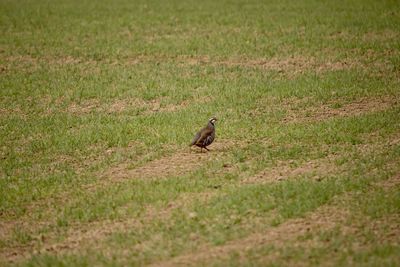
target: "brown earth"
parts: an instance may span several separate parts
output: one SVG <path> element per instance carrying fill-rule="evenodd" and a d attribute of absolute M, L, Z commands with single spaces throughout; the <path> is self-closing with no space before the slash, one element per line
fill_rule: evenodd
<path fill-rule="evenodd" d="M 129 163 L 124 163 L 113 167 L 104 173 L 103 177 L 112 179 L 114 182 L 123 179 L 135 179 L 164 178 L 174 176 L 181 176 L 189 173 L 200 167 L 206 163 L 222 156 L 221 153 L 227 152 L 230 147 L 240 146 L 239 142 L 231 140 L 217 139 L 212 145 L 208 147 L 210 151 L 202 150 L 196 147 L 188 148 L 178 151 L 173 154 L 150 162 L 142 166 L 133 169 L 129 169 Z"/>
<path fill-rule="evenodd" d="M 307 161 L 300 165 L 295 167 L 291 166 L 290 162 L 283 161 L 276 164 L 278 165 L 270 169 L 266 169 L 253 176 L 243 179 L 241 183 L 248 184 L 256 183 L 258 184 L 267 183 L 285 180 L 304 175 L 309 175 L 314 179 L 318 181 L 324 176 L 335 173 L 336 175 L 340 171 L 339 167 L 334 163 L 335 159 L 335 155 L 331 155 L 325 158 Z"/>
<path fill-rule="evenodd" d="M 167 103 L 168 99 L 164 97 L 154 99 L 150 100 L 145 100 L 137 98 L 116 99 L 109 103 L 103 103 L 98 99 L 92 99 L 83 101 L 79 103 L 73 103 L 67 108 L 67 112 L 78 115 L 83 114 L 94 112 L 96 113 L 100 112 L 109 113 L 107 114 L 127 112 L 134 110 L 143 110 L 138 113 L 145 114 L 151 114 L 159 112 L 173 112 L 178 111 L 187 107 L 194 104 L 200 104 L 207 103 L 213 99 L 210 97 L 198 97 L 195 99 L 190 99 L 184 100 L 179 103 L 175 104 Z"/>
<path fill-rule="evenodd" d="M 317 106 L 308 107 L 303 104 L 287 104 L 291 102 L 289 100 L 283 105 L 287 107 L 287 114 L 283 121 L 290 122 L 304 122 L 321 121 L 336 117 L 345 117 L 358 116 L 362 114 L 383 111 L 396 106 L 400 105 L 400 98 L 393 96 L 385 96 L 383 97 L 369 98 L 363 97 L 349 103 L 341 104 L 338 100 L 330 101 L 328 103 L 315 107 Z"/>
<path fill-rule="evenodd" d="M 339 60 L 335 58 L 338 50 L 325 52 L 323 59 L 313 56 L 295 55 L 284 58 L 272 57 L 274 58 L 261 58 L 255 59 L 242 57 L 220 58 L 212 58 L 206 55 L 195 56 L 189 55 L 170 56 L 166 55 L 138 55 L 119 60 L 99 61 L 68 56 L 53 57 L 49 56 L 39 57 L 33 57 L 28 55 L 4 57 L 4 66 L 0 66 L 3 72 L 8 71 L 13 65 L 18 64 L 20 68 L 38 68 L 40 64 L 53 65 L 53 66 L 74 65 L 88 66 L 94 69 L 98 63 L 114 65 L 134 65 L 146 63 L 169 62 L 174 62 L 184 66 L 191 65 L 201 65 L 220 66 L 235 67 L 258 68 L 290 74 L 292 76 L 308 71 L 314 71 L 318 73 L 323 73 L 329 71 L 333 71 L 355 69 L 364 69 L 369 68 L 387 70 L 387 64 L 383 61 L 381 53 L 373 51 L 371 52 L 377 55 L 373 57 L 378 60 L 371 61 L 364 61 L 372 57 L 361 57 L 356 53 L 350 54 L 345 58 Z M 371 32 L 365 35 L 365 38 L 374 39 L 384 36 L 393 36 L 393 33 L 383 34 Z M 391 49 L 390 53 L 395 53 Z"/>

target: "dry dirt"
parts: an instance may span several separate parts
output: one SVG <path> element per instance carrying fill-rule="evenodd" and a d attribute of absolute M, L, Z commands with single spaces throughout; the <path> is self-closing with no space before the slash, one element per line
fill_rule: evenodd
<path fill-rule="evenodd" d="M 345 117 L 358 116 L 362 114 L 383 111 L 396 106 L 400 105 L 400 99 L 393 96 L 383 96 L 385 97 L 367 98 L 360 98 L 350 103 L 342 104 L 335 100 L 319 106 L 305 107 L 295 103 L 290 105 L 290 100 L 283 104 L 283 105 L 287 107 L 287 114 L 283 121 L 288 122 L 306 122 L 321 121 L 336 117 Z"/>
<path fill-rule="evenodd" d="M 295 55 L 284 58 L 272 57 L 274 58 L 261 58 L 255 59 L 242 57 L 222 58 L 212 58 L 206 55 L 195 56 L 189 55 L 172 56 L 164 55 L 138 55 L 115 61 L 98 61 L 89 59 L 77 58 L 70 56 L 53 57 L 47 56 L 42 57 L 22 56 L 10 56 L 4 58 L 4 64 L 1 68 L 2 72 L 6 72 L 15 67 L 28 70 L 31 68 L 37 69 L 42 64 L 62 67 L 65 65 L 77 65 L 94 69 L 99 63 L 112 65 L 134 65 L 146 63 L 172 62 L 185 66 L 197 65 L 220 66 L 235 67 L 258 68 L 271 71 L 275 71 L 292 76 L 303 73 L 307 71 L 314 71 L 318 73 L 333 71 L 355 69 L 361 69 L 388 70 L 388 64 L 379 52 L 373 51 L 375 60 L 371 61 L 371 57 L 365 57 L 357 53 L 351 53 L 346 57 L 340 60 L 336 59 L 338 50 L 328 52 L 324 51 L 323 59 L 313 56 Z M 393 32 L 381 33 L 372 32 L 366 34 L 364 38 L 371 40 L 382 38 L 391 39 L 395 36 Z M 342 38 L 345 33 L 339 33 L 328 38 Z M 394 53 L 391 49 L 389 52 Z"/>
<path fill-rule="evenodd" d="M 292 77 L 307 71 L 313 71 L 320 74 L 330 71 L 335 71 L 355 69 L 368 69 L 372 68 L 375 70 L 388 71 L 388 67 L 389 63 L 385 61 L 387 55 L 395 53 L 397 51 L 389 50 L 384 52 L 385 57 L 379 52 L 372 50 L 367 54 L 363 54 L 356 50 L 352 51 L 344 58 L 339 60 L 336 58 L 338 50 L 324 50 L 323 59 L 314 56 L 296 55 L 284 58 L 272 57 L 274 58 L 262 58 L 256 59 L 241 57 L 235 57 L 222 59 L 214 58 L 207 56 L 190 56 L 184 55 L 173 58 L 168 58 L 164 57 L 158 58 L 152 58 L 140 57 L 133 61 L 135 64 L 155 60 L 159 61 L 172 60 L 179 63 L 184 66 L 187 65 L 204 65 L 215 66 L 238 67 L 255 68 L 284 73 Z"/>
<path fill-rule="evenodd" d="M 74 103 L 70 104 L 66 111 L 70 113 L 78 115 L 91 113 L 92 112 L 97 113 L 101 112 L 110 114 L 117 113 L 128 112 L 133 110 L 137 110 L 140 112 L 137 114 L 142 114 L 146 115 L 155 113 L 160 112 L 173 112 L 181 110 L 189 106 L 189 105 L 206 103 L 212 100 L 210 97 L 200 97 L 193 99 L 184 100 L 177 104 L 162 104 L 168 100 L 164 97 L 153 99 L 148 101 L 138 98 L 116 99 L 108 103 L 104 103 L 97 99 L 84 100 L 79 103 Z"/>
<path fill-rule="evenodd" d="M 228 151 L 229 148 L 235 146 L 240 146 L 240 142 L 229 140 L 218 139 L 209 147 L 210 151 L 205 151 L 201 152 L 200 148 L 194 147 L 180 150 L 175 153 L 150 162 L 142 166 L 133 169 L 129 169 L 129 163 L 124 163 L 111 168 L 102 175 L 106 180 L 108 178 L 115 182 L 124 179 L 137 179 L 164 178 L 174 176 L 180 176 L 192 172 L 203 165 L 207 162 L 214 160 L 219 157 L 221 157 L 221 153 Z"/>
<path fill-rule="evenodd" d="M 345 31 L 341 31 L 333 33 L 327 36 L 326 38 L 332 40 L 330 39 L 337 40 L 346 40 L 357 39 L 364 42 L 384 42 L 396 40 L 399 38 L 399 33 L 390 29 L 385 29 L 387 30 L 379 31 L 373 31 L 367 32 L 361 35 L 355 35 L 349 32 Z"/>
<path fill-rule="evenodd" d="M 260 184 L 273 182 L 285 180 L 304 175 L 308 175 L 314 179 L 318 181 L 324 176 L 335 173 L 341 172 L 334 162 L 336 157 L 333 154 L 325 158 L 307 161 L 302 164 L 298 166 L 291 166 L 290 162 L 282 161 L 283 162 L 278 162 L 276 166 L 272 168 L 264 170 L 253 176 L 243 179 L 242 183 L 246 184 L 250 184 L 255 183 Z"/>

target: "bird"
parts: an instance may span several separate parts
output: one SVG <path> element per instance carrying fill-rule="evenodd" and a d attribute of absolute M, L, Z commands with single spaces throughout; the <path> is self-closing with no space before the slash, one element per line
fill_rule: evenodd
<path fill-rule="evenodd" d="M 201 148 L 201 153 L 204 147 L 207 151 L 211 151 L 206 147 L 208 146 L 214 141 L 215 137 L 215 123 L 217 120 L 217 118 L 213 117 L 211 118 L 210 118 L 206 126 L 203 128 L 198 132 L 197 132 L 189 146 L 193 146 L 194 145 Z"/>

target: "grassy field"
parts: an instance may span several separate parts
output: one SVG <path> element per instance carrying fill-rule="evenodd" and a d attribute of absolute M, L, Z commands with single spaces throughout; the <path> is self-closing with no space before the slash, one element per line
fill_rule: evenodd
<path fill-rule="evenodd" d="M 0 0 L 0 266 L 322 266 L 400 266 L 400 3 L 396 1 L 273 1 L 176 1 Z M 206 124 L 210 116 L 217 116 L 217 138 L 207 154 L 188 146 L 195 132 Z"/>

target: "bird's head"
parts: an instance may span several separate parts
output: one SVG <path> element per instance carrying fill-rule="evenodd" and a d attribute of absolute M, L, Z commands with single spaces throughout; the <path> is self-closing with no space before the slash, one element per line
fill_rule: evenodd
<path fill-rule="evenodd" d="M 214 125 L 214 124 L 217 120 L 217 118 L 213 117 L 212 116 L 209 120 L 210 123 Z"/>

